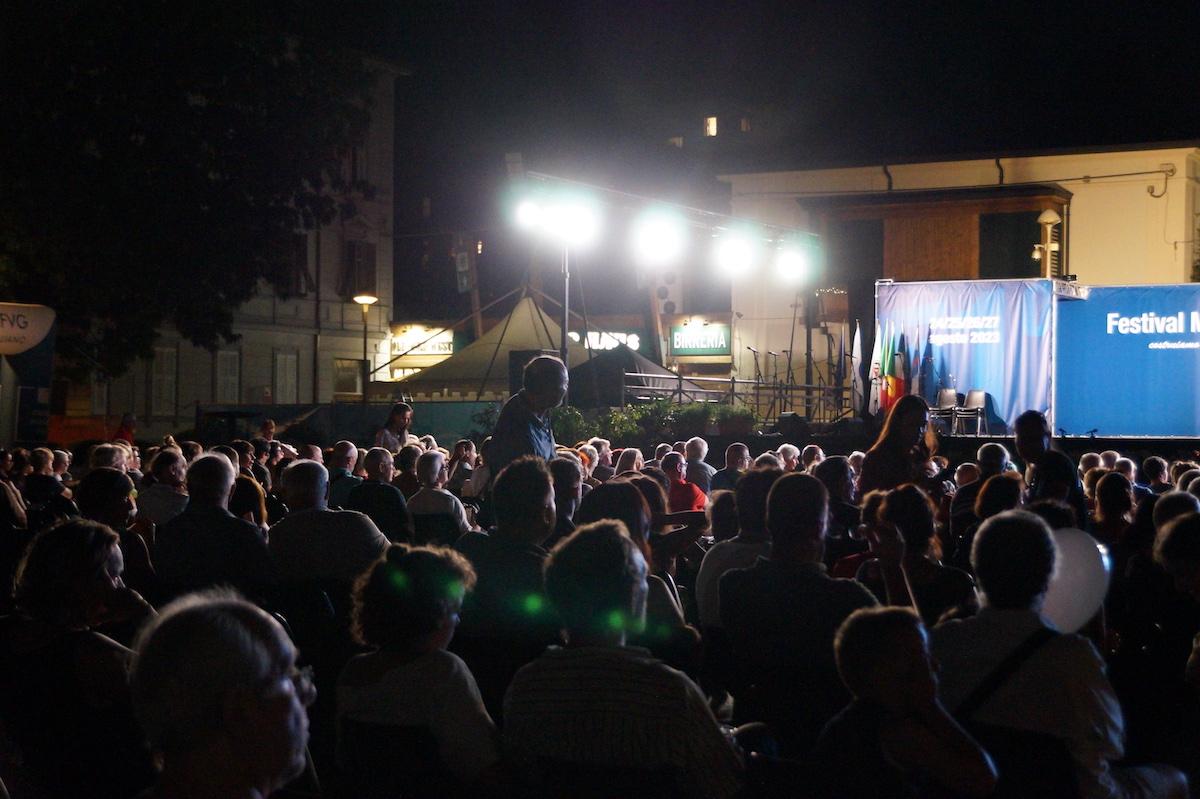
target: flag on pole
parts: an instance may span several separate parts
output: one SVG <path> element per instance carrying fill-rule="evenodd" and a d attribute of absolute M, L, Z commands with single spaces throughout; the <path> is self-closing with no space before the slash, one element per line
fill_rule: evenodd
<path fill-rule="evenodd" d="M 844 386 L 845 380 L 845 359 L 846 355 L 845 342 L 845 327 L 842 327 L 839 343 L 839 348 L 833 378 L 837 386 Z"/>
<path fill-rule="evenodd" d="M 852 403 L 855 413 L 861 412 L 864 400 L 862 365 L 861 323 L 856 320 L 856 329 L 853 337 L 851 357 L 851 393 Z"/>
<path fill-rule="evenodd" d="M 883 342 L 881 352 L 881 365 L 880 411 L 886 414 L 890 410 L 892 402 L 892 388 L 894 381 L 895 364 L 894 351 L 894 343 L 892 339 L 893 324 L 889 321 L 885 326 L 883 332 Z"/>
<path fill-rule="evenodd" d="M 873 416 L 878 414 L 881 409 L 882 355 L 881 348 L 882 332 L 877 321 L 869 371 L 870 391 L 867 412 Z"/>
<path fill-rule="evenodd" d="M 919 332 L 918 331 L 909 374 L 909 393 L 915 395 L 921 395 L 923 390 L 921 364 L 921 351 Z"/>

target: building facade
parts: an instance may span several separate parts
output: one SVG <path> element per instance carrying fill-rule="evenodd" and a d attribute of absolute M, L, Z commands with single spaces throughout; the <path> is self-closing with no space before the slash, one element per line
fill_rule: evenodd
<path fill-rule="evenodd" d="M 394 89 L 397 72 L 389 66 L 374 64 L 378 71 L 370 127 L 362 144 L 346 157 L 345 169 L 357 179 L 364 179 L 375 187 L 372 197 L 355 196 L 357 215 L 296 236 L 297 280 L 294 297 L 284 300 L 266 285 L 235 313 L 233 329 L 238 338 L 211 352 L 183 340 L 174 328 L 162 329 L 152 358 L 135 361 L 123 375 L 108 382 L 94 376 L 89 383 L 61 383 L 55 388 L 50 424 L 50 439 L 61 443 L 110 436 L 126 412 L 138 416 L 138 438 L 153 439 L 195 426 L 198 407 L 212 405 L 317 403 L 362 398 L 364 312 L 352 299 L 356 293 L 369 293 L 379 298 L 365 314 L 368 356 L 372 370 L 386 363 L 393 303 L 393 213 Z"/>
<path fill-rule="evenodd" d="M 1200 150 L 1192 144 L 820 169 L 732 174 L 721 176 L 731 187 L 733 216 L 821 234 L 825 259 L 801 291 L 783 290 L 766 275 L 732 285 L 734 369 L 745 378 L 755 374 L 752 348 L 761 352 L 804 351 L 804 311 L 810 308 L 817 333 L 813 341 L 814 380 L 833 382 L 842 340 L 849 351 L 856 321 L 863 325 L 865 355 L 873 337 L 874 283 L 877 279 L 920 280 L 1072 276 L 1083 285 L 1161 284 L 1186 283 L 1200 279 L 1200 238 L 1197 234 L 1200 208 Z M 816 302 L 806 303 L 803 294 L 826 288 Z M 825 307 L 836 297 L 845 310 L 840 314 Z"/>

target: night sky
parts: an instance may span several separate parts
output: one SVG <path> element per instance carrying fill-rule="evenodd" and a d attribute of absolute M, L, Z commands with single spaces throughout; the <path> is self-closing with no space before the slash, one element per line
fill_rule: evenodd
<path fill-rule="evenodd" d="M 363 44 L 411 68 L 398 108 L 398 232 L 500 225 L 495 189 L 503 181 L 503 153 L 521 151 L 527 167 L 648 194 L 720 207 L 710 177 L 720 171 L 872 163 L 918 158 L 1200 138 L 1200 63 L 1190 39 L 1200 27 L 1200 4 L 996 3 L 490 3 L 449 2 L 405 4 L 364 3 L 346 12 L 346 36 L 368 36 Z M 702 153 L 665 146 L 667 135 L 698 134 L 701 117 L 729 109 L 749 109 L 759 123 L 753 147 Z M 511 262 L 495 276 L 499 288 L 515 279 Z M 421 219 L 417 204 L 432 196 L 434 215 Z"/>

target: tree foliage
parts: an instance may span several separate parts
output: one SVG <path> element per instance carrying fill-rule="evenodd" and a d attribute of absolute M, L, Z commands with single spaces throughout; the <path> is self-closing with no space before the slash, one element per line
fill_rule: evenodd
<path fill-rule="evenodd" d="M 370 188 L 347 182 L 345 156 L 367 129 L 374 75 L 361 56 L 327 36 L 332 20 L 295 2 L 171 2 L 167 0 L 84 0 L 75 4 L 49 1 L 6 4 L 0 34 L 0 300 L 49 304 L 59 312 L 59 354 L 70 364 L 120 373 L 133 358 L 149 354 L 160 324 L 174 324 L 185 338 L 210 348 L 231 337 L 232 313 L 265 282 L 285 294 L 295 278 L 294 233 L 354 213 L 353 196 Z"/>

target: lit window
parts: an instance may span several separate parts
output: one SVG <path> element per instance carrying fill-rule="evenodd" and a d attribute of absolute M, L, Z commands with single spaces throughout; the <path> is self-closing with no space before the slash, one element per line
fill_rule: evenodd
<path fill-rule="evenodd" d="M 668 139 L 667 142 L 670 145 L 681 149 L 684 145 L 684 138 L 681 136 L 676 136 Z"/>
<path fill-rule="evenodd" d="M 706 117 L 704 121 L 704 135 L 707 137 L 714 137 L 718 135 L 717 118 L 715 115 L 710 117 Z"/>
<path fill-rule="evenodd" d="M 747 133 L 751 131 L 751 122 L 749 117 L 742 117 L 740 120 L 740 132 Z"/>

